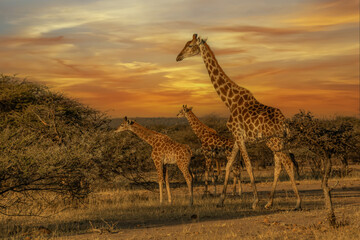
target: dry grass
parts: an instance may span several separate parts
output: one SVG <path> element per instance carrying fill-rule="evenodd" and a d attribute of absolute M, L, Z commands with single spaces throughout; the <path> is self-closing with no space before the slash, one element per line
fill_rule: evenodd
<path fill-rule="evenodd" d="M 106 190 L 93 193 L 85 204 L 48 217 L 16 217 L 0 216 L 0 237 L 11 239 L 71 239 L 82 234 L 93 234 L 91 239 L 98 238 L 119 239 L 119 234 L 130 234 L 124 239 L 150 239 L 146 232 L 153 228 L 159 239 L 170 237 L 172 233 L 179 239 L 214 239 L 218 238 L 227 239 L 235 239 L 240 237 L 246 239 L 357 239 L 360 234 L 360 211 L 359 207 L 360 197 L 359 191 L 351 191 L 352 187 L 360 187 L 360 178 L 352 177 L 347 179 L 343 179 L 334 194 L 334 201 L 336 213 L 343 226 L 336 229 L 329 228 L 323 220 L 323 203 L 322 194 L 319 188 L 319 181 L 309 180 L 302 180 L 299 187 L 302 194 L 304 211 L 298 212 L 289 212 L 296 202 L 288 181 L 279 183 L 277 197 L 274 202 L 273 210 L 260 209 L 255 211 L 251 210 L 252 193 L 249 184 L 244 185 L 244 193 L 242 197 L 228 197 L 223 208 L 216 208 L 218 198 L 202 198 L 203 187 L 199 186 L 194 188 L 194 207 L 188 207 L 187 191 L 185 187 L 172 188 L 173 203 L 159 206 L 158 193 L 145 190 Z M 258 183 L 258 190 L 260 194 L 261 206 L 265 205 L 270 183 Z M 140 234 L 141 238 L 131 238 L 131 232 L 135 230 Z M 167 232 L 162 235 L 161 228 L 168 228 Z M 301 186 L 307 186 L 307 190 L 301 190 Z"/>

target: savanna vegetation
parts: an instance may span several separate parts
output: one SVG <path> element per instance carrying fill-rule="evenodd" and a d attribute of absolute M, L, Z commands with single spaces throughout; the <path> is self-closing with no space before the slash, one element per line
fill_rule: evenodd
<path fill-rule="evenodd" d="M 186 206 L 185 191 L 180 190 L 185 186 L 183 176 L 175 166 L 170 168 L 170 180 L 175 191 L 174 205 L 159 206 L 156 193 L 157 187 L 155 169 L 150 158 L 151 147 L 130 132 L 114 133 L 114 128 L 118 126 L 123 119 L 111 119 L 105 114 L 82 104 L 76 100 L 50 90 L 45 86 L 19 79 L 15 77 L 2 75 L 0 79 L 0 237 L 20 239 L 45 225 L 56 236 L 83 233 L 90 229 L 102 232 L 120 232 L 118 222 L 124 222 L 126 228 L 135 224 L 156 223 L 154 216 L 160 216 L 164 222 L 188 219 L 192 216 L 198 220 L 200 216 L 205 216 L 209 219 L 224 219 L 260 215 L 264 210 L 250 211 L 251 194 L 238 198 L 229 198 L 224 209 L 216 209 L 216 199 L 202 199 L 200 195 L 195 198 L 195 206 L 191 209 Z M 320 195 L 315 199 L 305 197 L 303 201 L 306 208 L 317 209 L 325 206 L 319 202 L 325 201 L 327 219 L 332 226 L 339 226 L 344 223 L 336 219 L 331 197 L 331 190 L 337 186 L 332 179 L 358 179 L 360 175 L 353 166 L 360 164 L 360 119 L 353 117 L 335 117 L 331 119 L 319 119 L 314 117 L 312 113 L 301 111 L 287 121 L 291 131 L 286 147 L 294 154 L 300 169 L 298 179 L 302 181 L 314 181 L 321 180 L 324 198 Z M 204 160 L 200 150 L 200 143 L 185 120 L 174 118 L 137 118 L 133 120 L 151 129 L 168 135 L 176 141 L 188 144 L 192 149 L 194 157 L 190 168 L 194 174 L 195 194 L 203 186 Z M 271 151 L 267 149 L 264 142 L 260 141 L 246 145 L 256 170 L 256 179 L 259 184 L 272 181 L 271 167 L 273 163 Z M 215 129 L 222 135 L 232 137 L 225 125 L 226 119 L 211 115 L 200 119 L 206 124 Z M 287 197 L 278 199 L 278 207 L 290 208 L 292 204 Z M 248 180 L 244 171 L 242 180 L 246 184 Z M 354 211 L 353 215 L 359 217 L 359 211 Z M 360 233 L 349 230 L 351 234 Z M 285 174 L 282 180 L 286 180 Z"/>

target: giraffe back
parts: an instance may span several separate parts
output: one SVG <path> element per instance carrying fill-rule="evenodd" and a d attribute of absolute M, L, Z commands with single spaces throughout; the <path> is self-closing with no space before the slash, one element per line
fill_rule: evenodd
<path fill-rule="evenodd" d="M 169 137 L 165 135 L 158 133 L 158 136 L 156 141 L 153 146 L 152 155 L 153 159 L 162 159 L 164 165 L 165 164 L 176 164 L 189 165 L 192 153 L 190 148 L 188 145 L 179 143 L 173 140 Z"/>
<path fill-rule="evenodd" d="M 253 141 L 259 138 L 279 137 L 283 137 L 286 133 L 285 117 L 279 109 L 267 106 L 258 102 L 256 100 L 245 105 L 233 108 L 229 119 L 227 125 L 230 131 L 234 131 L 241 135 L 248 140 Z"/>
<path fill-rule="evenodd" d="M 216 59 L 214 54 L 207 43 L 202 43 L 200 46 L 202 56 L 211 80 L 216 91 L 231 113 L 230 118 L 227 125 L 229 129 L 234 135 L 241 136 L 245 139 L 252 141 L 259 138 L 275 136 L 282 137 L 285 131 L 285 126 L 284 122 L 285 118 L 279 109 L 267 106 L 258 102 L 250 91 L 238 85 L 227 76 L 220 66 Z"/>
<path fill-rule="evenodd" d="M 222 151 L 229 150 L 231 151 L 234 145 L 234 140 L 221 136 L 216 133 L 209 132 L 205 134 L 201 141 L 202 147 L 203 149 L 207 149 L 213 151 Z"/>

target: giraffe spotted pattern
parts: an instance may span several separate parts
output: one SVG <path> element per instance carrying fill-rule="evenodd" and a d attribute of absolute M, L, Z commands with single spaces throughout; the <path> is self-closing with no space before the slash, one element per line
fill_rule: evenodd
<path fill-rule="evenodd" d="M 249 90 L 239 86 L 227 76 L 220 66 L 208 44 L 194 33 L 192 40 L 188 41 L 183 49 L 176 58 L 178 62 L 185 58 L 194 56 L 201 55 L 210 78 L 215 90 L 230 112 L 230 116 L 227 125 L 235 139 L 235 144 L 230 159 L 227 164 L 226 169 L 226 173 L 223 191 L 220 200 L 219 205 L 223 205 L 226 194 L 226 189 L 229 172 L 237 154 L 237 151 L 240 151 L 252 184 L 254 199 L 252 207 L 255 209 L 259 201 L 254 178 L 252 166 L 245 145 L 245 141 L 254 141 L 258 139 L 264 139 L 268 147 L 273 151 L 275 164 L 274 171 L 274 181 L 269 201 L 265 207 L 270 208 L 273 203 L 273 198 L 278 178 L 283 165 L 290 178 L 293 189 L 297 198 L 295 209 L 301 209 L 301 200 L 296 185 L 294 175 L 294 161 L 284 149 L 284 138 L 288 131 L 285 124 L 285 118 L 279 109 L 264 105 L 257 101 Z"/>
<path fill-rule="evenodd" d="M 193 206 L 193 194 L 192 177 L 189 170 L 190 162 L 192 154 L 190 147 L 187 145 L 178 143 L 167 136 L 163 134 L 156 132 L 146 128 L 135 122 L 129 120 L 125 117 L 124 121 L 118 128 L 115 132 L 130 131 L 136 134 L 140 138 L 149 144 L 152 148 L 151 157 L 153 161 L 157 171 L 159 187 L 160 191 L 160 203 L 163 203 L 163 182 L 165 181 L 166 188 L 168 197 L 168 202 L 171 203 L 171 197 L 169 181 L 168 176 L 168 171 L 167 164 L 176 164 L 180 170 L 182 172 L 188 187 L 189 193 L 189 204 Z"/>
<path fill-rule="evenodd" d="M 193 112 L 192 108 L 188 108 L 185 104 L 183 106 L 177 115 L 177 117 L 185 117 L 188 121 L 192 129 L 195 134 L 199 139 L 201 143 L 201 147 L 203 154 L 205 158 L 205 193 L 208 193 L 208 188 L 209 174 L 210 168 L 212 171 L 212 179 L 214 186 L 215 191 L 214 193 L 216 196 L 216 184 L 214 174 L 214 170 L 211 168 L 213 164 L 213 159 L 215 159 L 217 167 L 217 173 L 220 174 L 220 164 L 219 159 L 221 156 L 221 154 L 225 154 L 226 158 L 226 162 L 230 159 L 232 150 L 235 144 L 234 140 L 221 136 L 213 129 L 209 127 L 200 121 Z M 239 165 L 237 165 L 235 169 L 233 169 L 234 176 L 233 195 L 236 191 L 236 184 L 238 179 L 239 190 L 239 194 L 241 194 L 240 171 Z"/>

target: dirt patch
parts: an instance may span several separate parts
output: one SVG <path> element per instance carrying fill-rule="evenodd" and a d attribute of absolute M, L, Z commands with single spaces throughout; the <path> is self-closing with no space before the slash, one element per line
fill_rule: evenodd
<path fill-rule="evenodd" d="M 298 185 L 303 202 L 303 211 L 290 211 L 290 205 L 295 204 L 295 199 L 288 182 L 279 183 L 274 209 L 270 210 L 260 209 L 255 211 L 251 210 L 242 210 L 236 209 L 236 205 L 232 206 L 237 211 L 237 216 L 225 215 L 203 215 L 195 213 L 185 215 L 181 218 L 163 221 L 161 214 L 151 220 L 136 220 L 132 222 L 120 223 L 111 230 L 89 229 L 89 233 L 69 236 L 55 237 L 54 239 L 175 239 L 296 239 L 357 239 L 360 230 L 360 180 L 341 180 L 333 192 L 333 200 L 337 217 L 343 226 L 337 229 L 329 228 L 325 220 L 322 201 L 322 193 L 319 182 L 311 181 L 302 181 Z M 270 189 L 272 183 L 260 183 L 258 187 L 261 200 L 261 206 L 263 206 Z M 250 186 L 245 186 L 244 191 L 245 196 L 251 197 L 252 193 Z M 282 199 L 289 199 L 290 203 L 283 203 Z M 330 183 L 335 184 L 336 180 Z"/>

